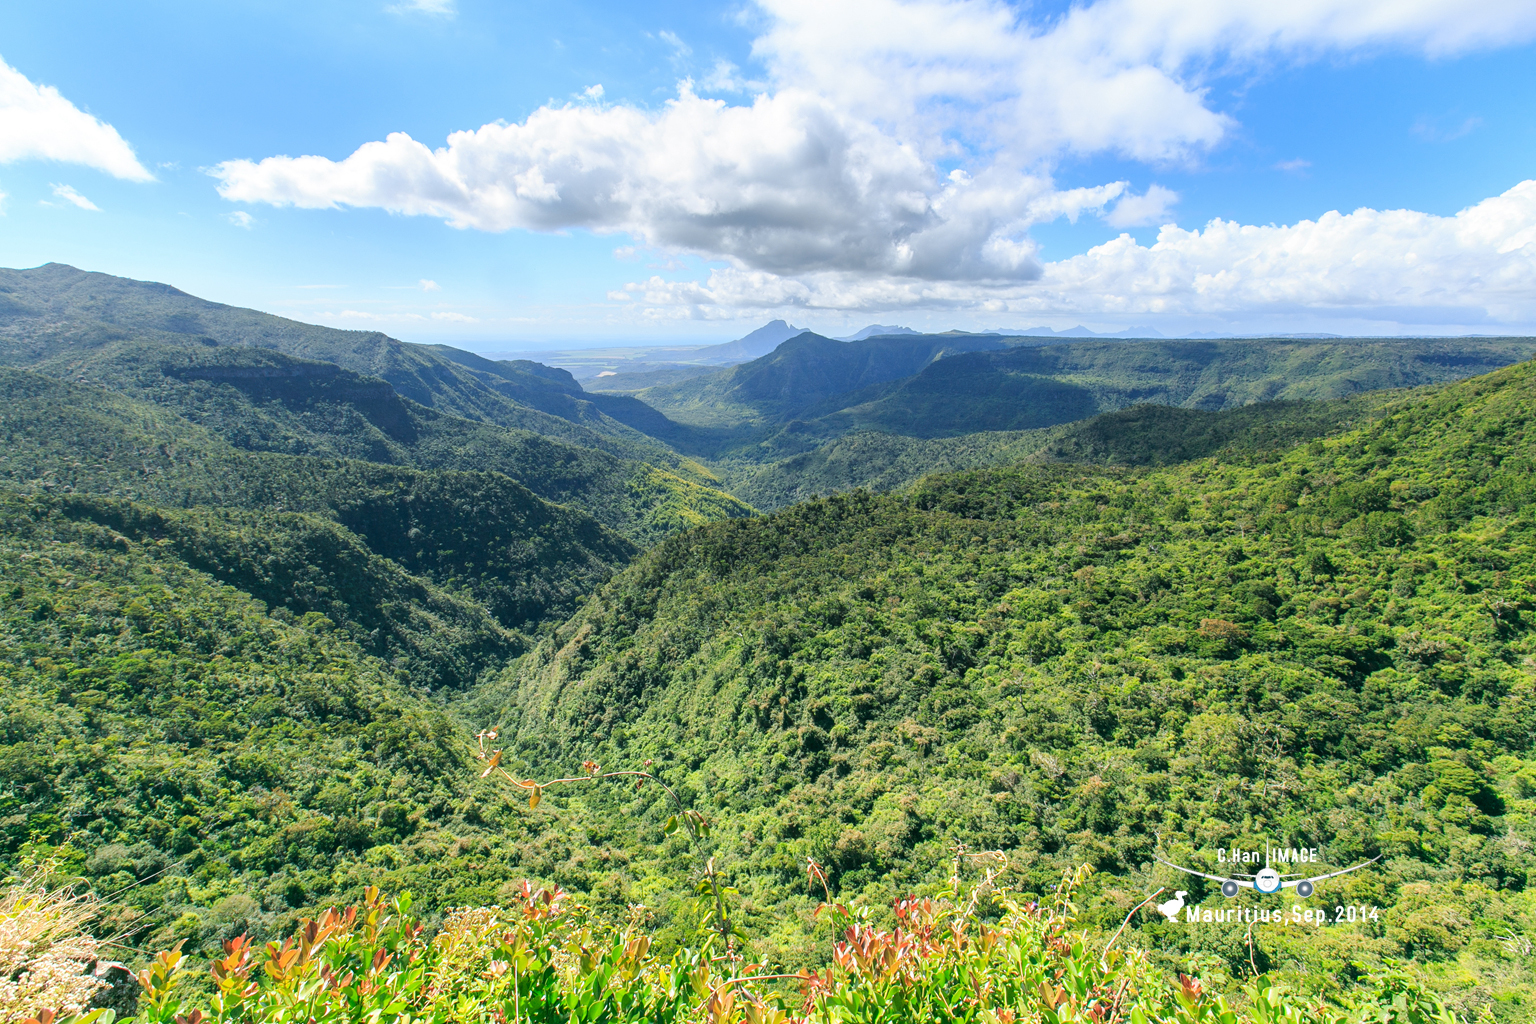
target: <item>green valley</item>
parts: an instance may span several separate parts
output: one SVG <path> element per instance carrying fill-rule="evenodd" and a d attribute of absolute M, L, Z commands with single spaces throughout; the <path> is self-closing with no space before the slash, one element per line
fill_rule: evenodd
<path fill-rule="evenodd" d="M 267 942 L 329 905 L 410 891 L 426 931 L 389 940 L 428 959 L 481 908 L 512 907 L 541 922 L 533 886 L 559 886 L 582 904 L 567 952 L 618 933 L 704 975 L 723 942 L 768 974 L 828 968 L 828 943 L 853 926 L 822 900 L 866 908 L 858 928 L 890 929 L 901 897 L 952 899 L 981 876 L 967 921 L 1038 939 L 1051 971 L 1112 970 L 1105 943 L 1140 951 L 1146 999 L 1177 1002 L 1180 972 L 1250 1009 L 1260 975 L 1321 1000 L 1425 985 L 1462 1016 L 1526 1022 L 1536 1013 L 1536 729 L 1536 424 L 1536 339 L 1073 341 L 971 334 L 877 336 L 846 343 L 801 333 L 754 360 L 578 381 L 562 368 L 310 325 L 201 300 L 170 287 L 52 266 L 0 273 L 0 860 L 14 877 L 41 868 L 99 897 L 131 960 L 173 945 L 207 958 L 243 932 Z M 1330 870 L 1379 858 L 1300 903 L 1368 908 L 1354 923 L 1241 929 L 1170 920 L 1146 900 L 1163 890 L 1195 907 L 1260 908 L 1256 893 L 1226 900 L 1214 880 L 1176 874 L 1166 860 L 1220 876 L 1216 849 L 1315 846 Z M 1071 914 L 1042 918 L 1064 876 L 1076 876 Z"/>
<path fill-rule="evenodd" d="M 1106 931 L 1158 884 L 1221 897 L 1156 865 L 1155 854 L 1188 863 L 1213 847 L 1275 840 L 1322 847 L 1335 867 L 1382 855 L 1382 870 L 1336 883 L 1334 899 L 1384 907 L 1381 922 L 1340 936 L 1287 929 L 1245 947 L 1240 932 L 1140 923 L 1171 964 L 1204 958 L 1241 977 L 1251 955 L 1262 969 L 1332 977 L 1343 962 L 1412 957 L 1445 986 L 1526 1007 L 1532 979 L 1501 937 L 1531 928 L 1536 761 L 1532 759 L 1533 437 L 1536 367 L 1525 365 L 1387 403 L 1368 424 L 1277 453 L 1227 452 L 1163 470 L 1040 465 L 930 477 L 903 495 L 852 494 L 802 503 L 765 518 L 718 524 L 664 543 L 619 577 L 531 657 L 486 691 L 485 721 L 505 721 L 527 773 L 539 778 L 590 757 L 608 766 L 653 761 L 720 819 L 715 857 L 730 865 L 759 941 L 791 962 L 811 955 L 812 908 L 802 871 L 806 856 L 825 864 L 840 891 L 877 906 L 939 880 L 953 846 L 1006 851 L 1022 888 L 1039 893 L 1075 863 L 1099 867 L 1091 912 Z M 648 892 L 667 862 L 638 845 L 642 870 L 620 862 L 582 880 L 587 891 Z M 614 791 L 584 796 L 570 818 L 623 817 L 627 798 Z"/>

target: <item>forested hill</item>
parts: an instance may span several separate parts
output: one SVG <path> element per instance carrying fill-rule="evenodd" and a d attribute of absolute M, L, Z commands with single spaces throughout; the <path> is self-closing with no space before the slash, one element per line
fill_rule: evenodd
<path fill-rule="evenodd" d="M 124 891 L 112 926 L 127 942 L 209 952 L 242 930 L 264 935 L 370 881 L 417 893 L 431 907 L 493 900 L 488 873 L 449 863 L 444 854 L 538 833 L 476 801 L 465 724 L 449 710 L 452 699 L 513 661 L 649 543 L 716 517 L 752 514 L 745 504 L 654 464 L 612 453 L 634 451 L 623 431 L 517 404 L 518 417 L 553 436 L 444 412 L 403 397 L 388 380 L 337 364 L 176 330 L 176 321 L 120 326 L 83 319 L 79 308 L 0 288 L 0 363 L 0 395 L 0 860 L 8 870 L 41 858 L 100 893 Z M 55 276 L 142 295 L 156 288 L 62 270 Z M 707 471 L 646 440 L 681 472 L 707 479 Z M 547 378 L 558 392 L 563 374 L 535 364 L 502 370 Z M 211 305 L 159 289 L 194 310 Z"/>
<path fill-rule="evenodd" d="M 58 263 L 27 270 L 0 269 L 0 363 L 88 377 L 122 375 L 124 362 L 142 363 L 146 347 L 225 346 L 269 350 L 302 360 L 334 364 L 346 370 L 385 381 L 400 395 L 428 407 L 466 419 L 530 430 L 626 457 L 639 458 L 673 469 L 682 463 L 666 444 L 604 412 L 600 405 L 636 422 L 664 419 L 632 399 L 586 395 L 567 372 L 524 361 L 494 362 L 444 347 L 407 344 L 379 333 L 322 327 L 197 298 L 168 285 L 81 271 Z M 647 423 L 652 433 L 665 432 L 655 423 Z"/>
<path fill-rule="evenodd" d="M 320 327 L 196 298 L 174 288 L 51 264 L 28 270 L 0 270 L 0 364 L 101 386 L 167 407 L 244 449 L 358 458 L 420 468 L 496 468 L 552 500 L 573 502 L 643 544 L 678 526 L 749 512 L 746 503 L 772 507 L 826 490 L 901 485 L 927 472 L 1011 461 L 1029 454 L 1033 441 L 1003 435 L 1048 428 L 1146 402 L 1213 411 L 1271 400 L 1318 400 L 1447 381 L 1494 369 L 1536 352 L 1532 339 L 1276 340 L 1041 344 L 1039 339 L 957 333 L 885 336 L 845 343 L 802 332 L 758 359 L 725 370 L 621 395 L 585 391 L 566 371 L 525 360 L 491 360 L 447 346 L 408 344 L 378 333 Z M 637 492 L 669 507 L 660 520 L 631 528 L 613 507 L 611 480 L 627 473 Z M 538 483 L 554 450 L 527 443 L 529 434 L 566 446 L 561 458 L 582 465 L 551 489 Z M 597 452 L 626 465 L 595 465 Z"/>
<path fill-rule="evenodd" d="M 1381 906 L 1380 922 L 1363 929 L 1254 931 L 1258 968 L 1334 977 L 1348 961 L 1411 957 L 1458 991 L 1523 999 L 1532 977 L 1498 937 L 1530 927 L 1536 842 L 1536 678 L 1530 663 L 1536 600 L 1536 365 L 1525 363 L 1483 377 L 1405 396 L 1362 427 L 1277 454 L 1254 453 L 1146 470 L 1034 465 L 932 477 L 904 495 L 857 493 L 803 503 L 762 518 L 714 524 L 662 544 L 617 578 L 485 697 L 481 712 L 515 736 L 516 772 L 566 775 L 585 757 L 615 768 L 651 762 L 718 819 L 716 858 L 741 890 L 761 946 L 793 961 L 814 927 L 802 869 L 807 855 L 831 866 L 836 891 L 877 905 L 940 876 L 955 844 L 1008 851 L 1020 885 L 1042 892 L 1070 864 L 1100 868 L 1090 912 L 1109 932 L 1144 892 L 1176 882 L 1196 903 L 1215 883 L 1164 874 L 1153 853 L 1215 871 L 1216 846 L 1317 845 L 1335 868 L 1380 855 L 1381 867 L 1329 883 L 1327 901 Z M 587 885 L 620 900 L 657 887 L 645 875 L 680 870 L 626 831 L 607 829 L 582 871 Z M 1238 969 L 1251 956 L 1240 930 L 1183 930 L 1140 920 L 1145 946 Z M 621 820 L 620 796 L 591 792 L 570 807 L 542 810 L 578 823 Z"/>
<path fill-rule="evenodd" d="M 806 420 L 829 432 L 875 428 L 919 438 L 1048 426 L 1143 402 L 1220 411 L 1259 401 L 1337 398 L 1371 390 L 1420 386 L 1483 373 L 1536 354 L 1536 340 L 1526 338 L 1165 341 L 1089 342 L 1043 345 L 1037 341 L 970 335 L 925 335 L 872 338 L 847 344 L 807 333 L 782 343 L 771 355 L 715 373 L 633 392 L 677 420 L 715 427 L 765 427 Z"/>
<path fill-rule="evenodd" d="M 807 332 L 782 342 L 770 353 L 736 367 L 640 392 L 642 398 L 683 422 L 726 428 L 756 427 L 787 419 L 831 398 L 911 376 L 945 356 L 981 350 L 1000 350 L 1006 346 L 994 337 L 970 335 L 930 335 L 883 337 L 848 343 Z"/>
<path fill-rule="evenodd" d="M 0 483 L 13 488 L 103 494 L 183 507 L 201 505 L 319 511 L 336 505 L 329 493 L 344 478 L 417 479 L 426 471 L 498 472 L 549 502 L 572 506 L 640 545 L 711 519 L 752 514 L 744 503 L 654 466 L 535 434 L 451 417 L 398 397 L 385 382 L 340 371 L 332 364 L 300 362 L 264 352 L 212 365 L 192 360 L 140 388 L 74 383 L 28 371 L 0 369 L 0 433 L 7 447 L 0 459 Z M 156 399 L 155 404 L 129 396 L 141 393 Z"/>
<path fill-rule="evenodd" d="M 1229 410 L 1260 402 L 1329 400 L 1382 389 L 1424 386 L 1485 373 L 1536 354 L 1536 338 L 1166 341 L 1104 341 L 1040 344 L 1039 340 L 957 334 L 881 337 L 846 344 L 807 333 L 785 342 L 770 355 L 726 370 L 629 392 L 674 420 L 693 425 L 696 433 L 676 438 L 681 449 L 709 456 L 731 492 L 762 507 L 774 507 L 786 492 L 802 498 L 813 489 L 792 486 L 799 470 L 851 458 L 851 448 L 838 442 L 851 435 L 868 435 L 855 444 L 871 462 L 867 472 L 827 473 L 827 484 L 842 475 L 849 485 L 888 486 L 891 480 L 909 479 L 907 466 L 936 470 L 964 465 L 1003 464 L 1020 455 L 1011 438 L 997 435 L 1057 426 L 1137 405 L 1154 404 L 1208 411 Z"/>
<path fill-rule="evenodd" d="M 384 607 L 408 608 L 399 594 L 384 600 L 370 588 L 335 580 L 322 601 L 298 582 L 305 572 L 327 573 L 334 556 L 293 548 L 286 558 L 270 554 L 258 572 L 242 546 L 262 548 L 264 531 L 278 538 L 315 515 L 334 522 L 346 539 L 322 542 L 356 548 L 365 562 L 382 562 L 473 599 L 495 622 L 525 639 L 573 612 L 579 599 L 630 560 L 640 549 L 581 511 L 546 501 L 504 474 L 484 471 L 427 471 L 360 461 L 241 452 L 202 428 L 152 405 L 26 372 L 1 370 L 0 487 L 24 493 L 74 496 L 77 507 L 107 508 L 87 495 L 138 502 L 162 524 L 191 522 L 180 510 L 199 510 L 199 545 L 228 548 L 191 561 L 232 585 L 295 612 L 322 611 L 345 623 L 390 619 Z M 617 514 L 622 503 L 643 508 L 657 534 L 670 515 L 681 528 L 695 510 L 668 505 L 662 486 L 644 502 L 644 475 L 618 479 L 607 510 Z M 300 531 L 312 538 L 335 528 L 314 523 Z M 578 478 L 591 490 L 593 475 Z M 695 487 L 673 478 L 677 489 Z"/>
<path fill-rule="evenodd" d="M 1332 401 L 1261 402 L 1222 411 L 1188 409 L 1175 406 L 1143 404 L 1052 427 L 1020 431 L 993 431 L 941 438 L 913 438 L 876 431 L 858 431 L 832 439 L 808 451 L 764 464 L 741 463 L 729 475 L 734 492 L 760 509 L 776 509 L 812 497 L 859 489 L 887 491 L 910 485 L 929 474 L 1025 462 L 1075 462 L 1133 466 L 1170 464 L 1219 453 L 1247 454 L 1279 450 L 1303 441 L 1345 430 L 1373 418 L 1381 406 L 1392 402 L 1392 392 L 1376 392 Z"/>
<path fill-rule="evenodd" d="M 168 516 L 119 500 L 0 496 L 0 855 L 8 869 L 49 857 L 70 880 L 116 896 L 104 929 L 135 948 L 185 942 L 189 953 L 216 952 L 220 942 L 247 931 L 264 936 L 293 924 L 300 912 L 377 883 L 414 891 L 431 907 L 490 900 L 481 877 L 448 864 L 443 851 L 533 834 L 477 802 L 463 724 L 421 690 L 472 676 L 509 655 L 510 639 L 474 602 L 407 575 L 325 520 L 289 514 L 215 519 L 199 512 Z M 297 576 L 297 606 L 250 596 L 286 573 Z M 349 622 L 342 617 L 374 598 L 384 620 Z"/>

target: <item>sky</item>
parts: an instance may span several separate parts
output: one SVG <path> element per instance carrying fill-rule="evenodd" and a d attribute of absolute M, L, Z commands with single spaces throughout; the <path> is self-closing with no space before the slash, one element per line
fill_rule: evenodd
<path fill-rule="evenodd" d="M 172 284 L 198 296 L 315 322 L 494 352 L 602 345 L 728 341 L 776 317 L 835 336 L 876 322 L 924 329 L 1149 328 L 1163 333 L 1536 334 L 1536 0 L 1095 0 L 1083 3 L 928 0 L 511 3 L 500 0 L 230 0 L 216 3 L 11 0 L 0 12 L 0 266 L 56 263 Z"/>

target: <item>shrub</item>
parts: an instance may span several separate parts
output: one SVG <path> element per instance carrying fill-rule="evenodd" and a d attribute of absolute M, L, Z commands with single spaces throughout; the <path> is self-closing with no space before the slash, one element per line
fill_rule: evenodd
<path fill-rule="evenodd" d="M 257 951 L 246 936 L 231 940 L 210 969 L 216 991 L 206 1008 L 185 1009 L 177 993 L 186 963 L 175 949 L 161 954 L 140 977 L 145 987 L 138 1024 L 326 1024 L 367 1020 L 371 1024 L 682 1024 L 928 1024 L 936 1021 L 1011 1024 L 1083 1021 L 1152 1024 L 1406 1021 L 1455 1024 L 1456 1016 L 1404 974 L 1368 978 L 1365 1000 L 1348 1005 L 1295 994 L 1261 975 L 1252 979 L 1239 1008 L 1185 974 L 1169 980 L 1142 953 L 1113 948 L 1118 932 L 1102 950 L 1078 924 L 1073 892 L 1092 870 L 1083 867 L 1064 880 L 1050 901 L 1024 900 L 994 889 L 992 872 L 967 891 L 959 884 L 960 857 L 948 888 L 933 896 L 897 900 L 894 929 L 877 927 L 869 910 L 828 901 L 818 909 L 838 926 L 829 968 L 782 975 L 715 948 L 714 938 L 664 959 L 656 956 L 639 907 L 622 926 L 611 927 L 557 888 L 536 890 L 526 881 L 513 907 L 464 908 L 451 912 L 435 937 L 409 916 L 409 898 L 388 901 L 370 887 L 362 905 L 304 921 L 293 937 Z M 812 879 L 826 877 L 812 862 Z"/>

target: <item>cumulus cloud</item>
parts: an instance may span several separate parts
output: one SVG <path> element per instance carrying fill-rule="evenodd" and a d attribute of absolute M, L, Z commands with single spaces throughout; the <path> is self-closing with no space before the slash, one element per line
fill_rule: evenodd
<path fill-rule="evenodd" d="M 710 71 L 698 83 L 699 87 L 708 92 L 738 92 L 747 87 L 747 83 L 740 77 L 740 69 L 733 63 L 722 58 L 717 60 Z M 752 83 L 760 87 L 762 83 Z"/>
<path fill-rule="evenodd" d="M 79 193 L 72 187 L 66 184 L 52 184 L 51 189 L 54 196 L 80 209 L 89 211 L 100 212 L 100 208 L 87 198 Z"/>
<path fill-rule="evenodd" d="M 419 280 L 418 287 L 425 292 L 437 291 L 440 290 L 440 285 L 434 280 L 424 278 Z"/>
<path fill-rule="evenodd" d="M 315 156 L 227 162 L 216 168 L 221 195 L 233 200 L 308 207 L 373 206 L 400 213 L 439 216 L 458 227 L 486 230 L 584 228 L 629 233 L 647 245 L 684 250 L 784 273 L 837 265 L 884 273 L 914 272 L 943 258 L 932 250 L 954 226 L 938 209 L 963 210 L 975 222 L 974 183 L 942 179 L 912 148 L 801 90 L 783 90 L 742 107 L 698 96 L 687 86 L 655 114 L 628 106 L 541 108 L 522 123 L 496 124 L 450 135 L 447 146 L 434 150 L 402 133 L 363 146 L 341 162 Z M 1050 190 L 1041 179 L 1015 174 L 1006 186 L 994 182 L 990 192 L 1009 191 L 1007 207 L 1016 208 Z M 990 235 L 983 225 L 978 244 Z"/>
<path fill-rule="evenodd" d="M 804 90 L 784 89 L 741 106 L 698 96 L 684 83 L 679 95 L 654 114 L 625 105 L 542 107 L 522 123 L 496 124 L 451 135 L 446 146 L 433 150 L 402 132 L 363 146 L 340 162 L 316 156 L 227 161 L 215 169 L 225 199 L 312 208 L 379 207 L 396 213 L 439 216 L 455 227 L 499 231 L 515 228 L 550 231 L 573 227 L 629 234 L 650 247 L 690 252 L 781 275 L 836 269 L 868 274 L 1013 280 L 1038 272 L 1026 228 L 1035 223 L 1099 207 L 1123 193 L 1124 183 L 1058 192 L 1046 176 L 990 165 L 973 176 L 959 169 L 943 176 L 911 146 Z"/>
<path fill-rule="evenodd" d="M 1162 186 L 1154 184 L 1142 195 L 1124 195 L 1103 218 L 1110 226 L 1121 228 L 1157 224 L 1165 221 L 1171 209 L 1180 198 L 1177 193 Z"/>
<path fill-rule="evenodd" d="M 778 84 L 812 89 L 854 114 L 923 134 L 936 146 L 954 138 L 1024 157 L 1061 152 L 1114 152 L 1139 160 L 1182 160 L 1223 140 L 1235 122 L 1209 105 L 1205 81 L 1212 70 L 1240 69 L 1273 56 L 1306 58 L 1370 47 L 1392 47 L 1437 56 L 1536 38 L 1536 6 L 1524 0 L 1490 0 L 1471 9 L 1459 0 L 1313 0 L 1280 5 L 1262 0 L 1105 0 L 1075 5 L 1055 21 L 1029 21 L 1015 5 L 995 0 L 758 0 L 770 23 L 753 47 Z"/>
<path fill-rule="evenodd" d="M 664 312 L 782 305 L 843 306 L 1010 303 L 1045 288 L 1055 267 L 1043 264 L 1028 229 L 1044 221 L 1095 213 L 1116 228 L 1164 223 L 1179 196 L 1160 185 L 1132 194 L 1124 181 L 1062 190 L 1052 170 L 1065 155 L 1112 154 L 1153 164 L 1193 160 L 1228 137 L 1235 122 L 1211 102 L 1210 75 L 1281 57 L 1297 60 L 1373 46 L 1437 55 L 1520 41 L 1536 34 L 1536 6 L 1522 0 L 1491 0 L 1470 12 L 1457 0 L 1313 0 L 1288 6 L 1253 1 L 1097 0 L 1043 21 L 1002 0 L 758 0 L 764 28 L 753 49 L 768 78 L 750 97 L 731 101 L 699 95 L 689 79 L 658 109 L 583 101 L 542 107 L 522 120 L 453 133 L 436 149 L 401 132 L 364 144 L 340 160 L 318 155 L 225 161 L 213 169 L 221 195 L 232 201 L 316 208 L 367 207 L 440 218 L 459 229 L 618 232 L 661 254 L 691 254 L 725 264 L 704 282 L 646 281 L 623 289 Z M 747 89 L 734 66 L 721 61 L 704 79 L 706 92 Z M 658 36 L 683 57 L 687 44 L 665 31 Z"/>
<path fill-rule="evenodd" d="M 254 222 L 254 217 L 248 212 L 242 210 L 232 212 L 228 218 L 232 224 L 243 229 L 249 230 Z"/>
<path fill-rule="evenodd" d="M 706 282 L 670 282 L 656 277 L 626 286 L 662 316 L 726 317 L 741 309 L 798 308 L 852 309 L 937 308 L 986 310 L 999 313 L 1100 315 L 1318 313 L 1410 323 L 1536 323 L 1536 181 L 1529 181 L 1449 217 L 1407 210 L 1335 212 L 1287 226 L 1252 226 L 1217 219 L 1196 231 L 1165 225 L 1149 247 L 1126 234 L 1070 259 L 1043 264 L 1035 281 L 999 288 L 954 281 L 868 280 L 845 274 L 817 274 L 792 279 L 734 268 L 717 269 Z"/>
<path fill-rule="evenodd" d="M 936 153 L 954 140 L 1028 160 L 1066 151 L 1085 153 L 1109 151 L 1144 161 L 1178 159 L 1219 142 L 1229 129 L 1230 119 L 1205 107 L 1203 94 L 1135 51 L 1105 52 L 1109 39 L 1097 38 L 1068 19 L 1048 27 L 1023 21 L 1012 7 L 996 0 L 861 0 L 836 5 L 806 0 L 760 0 L 773 20 L 753 48 L 779 86 L 793 83 L 827 97 L 846 110 L 926 143 Z"/>
<path fill-rule="evenodd" d="M 1108 311 L 1165 312 L 1293 311 L 1306 308 L 1433 318 L 1454 310 L 1462 323 L 1488 319 L 1516 322 L 1536 321 L 1536 181 L 1527 181 L 1448 218 L 1409 210 L 1334 212 L 1289 226 L 1252 226 L 1214 219 L 1201 231 L 1164 226 L 1154 244 L 1145 248 L 1126 235 L 1079 256 L 1048 266 L 1028 303 Z"/>
<path fill-rule="evenodd" d="M 139 161 L 128 144 L 113 127 L 82 111 L 52 87 L 35 85 L 19 71 L 0 60 L 0 164 L 27 159 L 42 159 L 85 165 L 126 180 L 149 181 L 154 177 Z"/>

